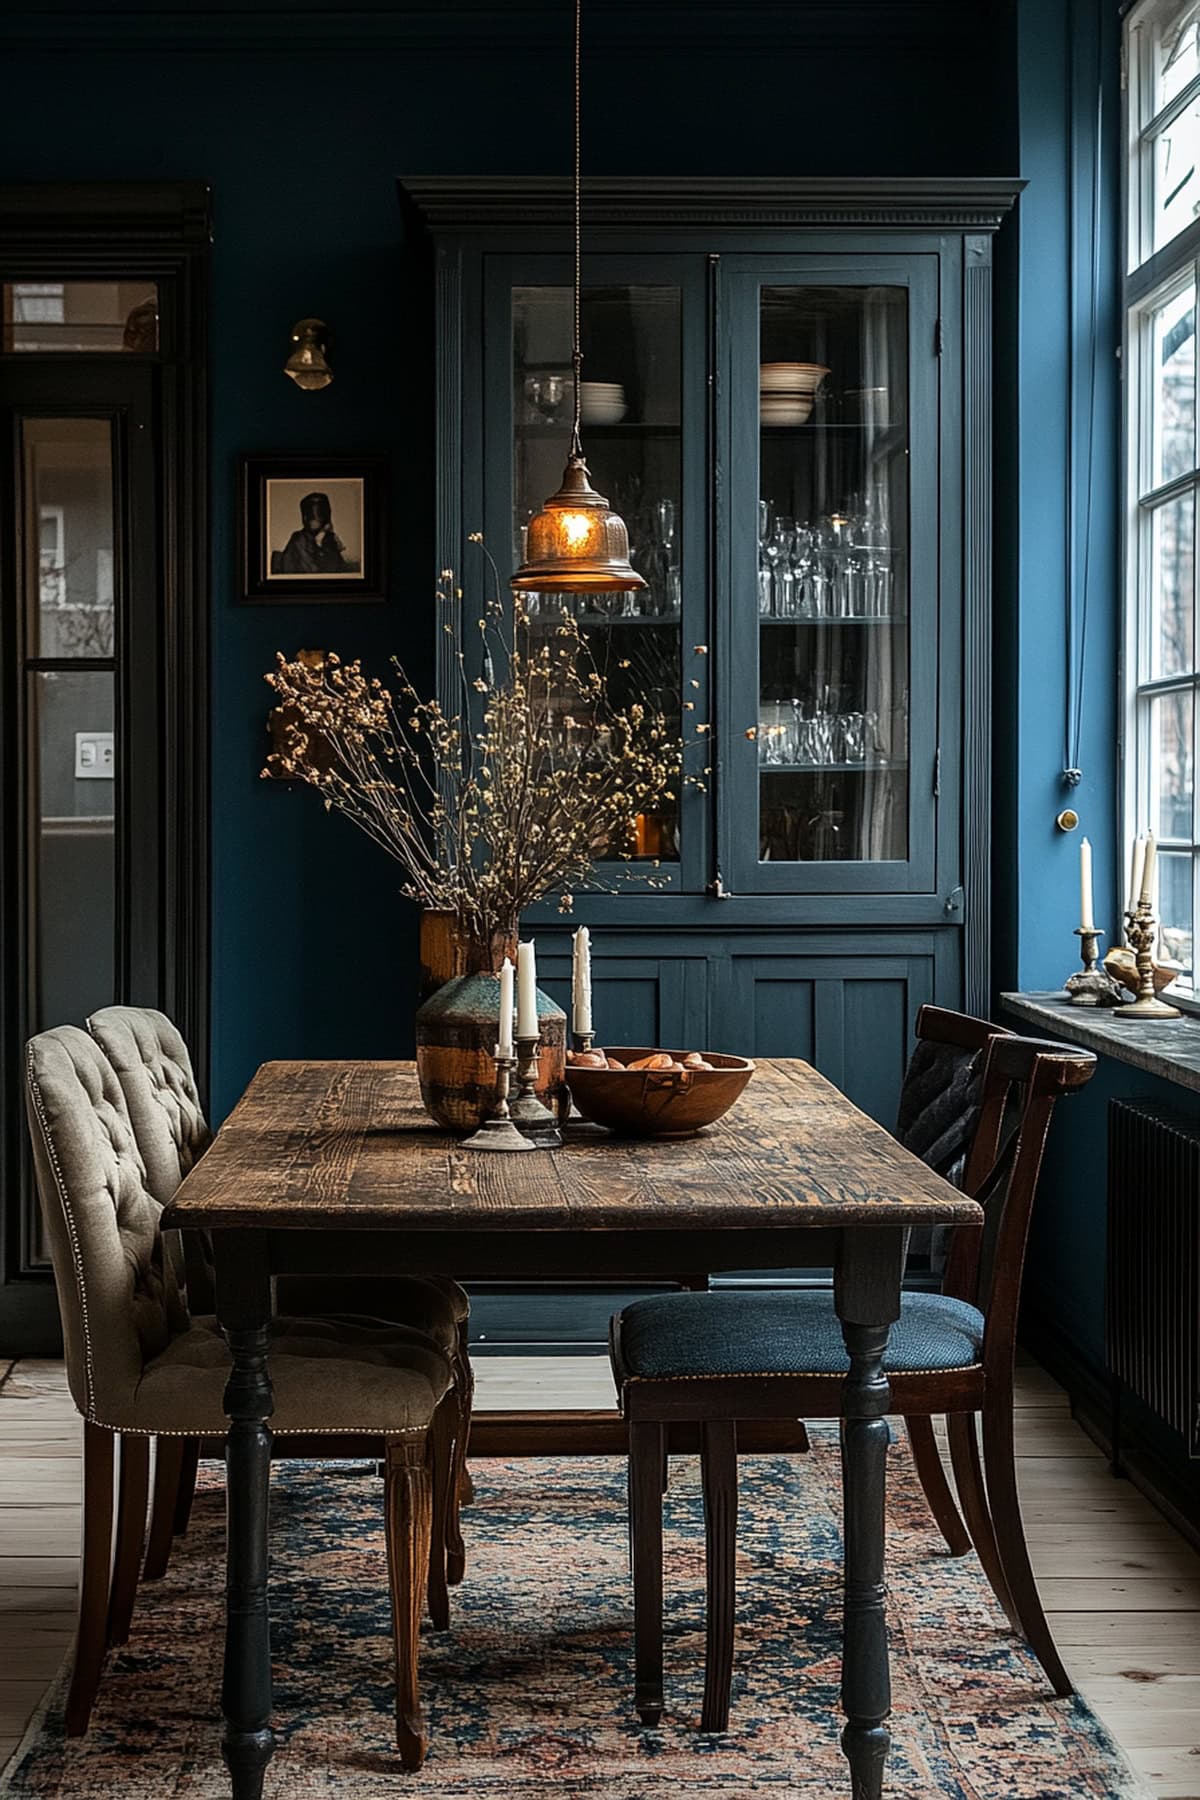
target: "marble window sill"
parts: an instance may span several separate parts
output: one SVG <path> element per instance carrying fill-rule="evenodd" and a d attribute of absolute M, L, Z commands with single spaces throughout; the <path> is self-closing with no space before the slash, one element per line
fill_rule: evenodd
<path fill-rule="evenodd" d="M 1115 1019 L 1109 1010 L 1075 1007 L 1058 993 L 1010 993 L 1001 994 L 1002 1011 L 1044 1036 L 1079 1044 L 1100 1055 L 1109 1056 L 1171 1083 L 1200 1092 L 1200 1019 L 1186 1016 L 1173 1020 L 1131 1022 Z"/>

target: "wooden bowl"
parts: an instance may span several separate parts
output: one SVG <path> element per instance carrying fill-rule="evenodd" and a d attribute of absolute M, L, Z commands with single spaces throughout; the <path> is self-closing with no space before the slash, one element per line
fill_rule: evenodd
<path fill-rule="evenodd" d="M 624 1136 L 676 1138 L 689 1136 L 722 1117 L 736 1101 L 754 1073 L 755 1065 L 751 1059 L 705 1051 L 704 1058 L 715 1066 L 709 1069 L 674 1071 L 615 1070 L 567 1065 L 564 1077 L 578 1112 L 586 1119 Z M 606 1053 L 625 1064 L 656 1053 L 652 1047 L 606 1047 Z M 676 1060 L 682 1060 L 685 1051 L 669 1051 Z"/>

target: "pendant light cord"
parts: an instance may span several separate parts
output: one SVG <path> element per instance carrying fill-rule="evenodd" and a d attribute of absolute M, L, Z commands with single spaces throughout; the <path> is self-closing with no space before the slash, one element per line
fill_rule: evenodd
<path fill-rule="evenodd" d="M 575 0 L 574 103 L 574 275 L 572 363 L 573 371 L 573 425 L 571 447 L 571 457 L 582 459 L 580 378 L 582 361 L 581 344 L 581 23 L 581 0 Z"/>

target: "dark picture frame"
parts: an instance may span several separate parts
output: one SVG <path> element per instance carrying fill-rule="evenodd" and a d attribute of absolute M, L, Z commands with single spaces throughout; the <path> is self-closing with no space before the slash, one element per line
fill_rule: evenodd
<path fill-rule="evenodd" d="M 385 457 L 376 455 L 290 455 L 246 454 L 240 460 L 238 520 L 238 597 L 242 604 L 352 603 L 377 602 L 385 599 Z"/>

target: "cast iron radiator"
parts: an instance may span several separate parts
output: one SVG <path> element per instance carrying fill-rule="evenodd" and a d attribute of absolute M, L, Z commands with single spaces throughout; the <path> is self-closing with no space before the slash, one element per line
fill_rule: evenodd
<path fill-rule="evenodd" d="M 1149 1102 L 1110 1101 L 1108 1109 L 1108 1189 L 1106 1307 L 1107 1358 L 1118 1401 L 1122 1388 L 1134 1394 L 1187 1441 L 1189 1457 L 1200 1458 L 1200 1125 Z"/>

